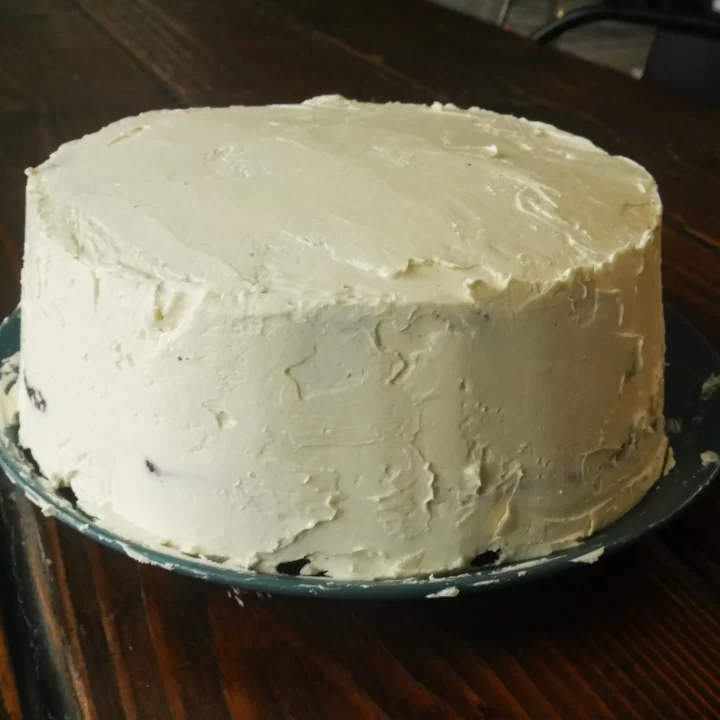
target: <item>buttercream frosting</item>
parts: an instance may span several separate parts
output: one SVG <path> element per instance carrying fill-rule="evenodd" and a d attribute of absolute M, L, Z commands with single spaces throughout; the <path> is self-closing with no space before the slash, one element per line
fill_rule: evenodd
<path fill-rule="evenodd" d="M 553 127 L 473 108 L 362 103 L 322 96 L 298 105 L 157 111 L 120 121 L 61 148 L 29 175 L 21 348 L 20 438 L 53 483 L 71 486 L 86 512 L 118 515 L 176 548 L 259 571 L 323 572 L 338 578 L 397 577 L 459 570 L 489 550 L 500 560 L 539 557 L 591 534 L 628 510 L 661 474 L 666 447 L 662 416 L 664 333 L 660 295 L 660 200 L 652 177 L 636 164 Z"/>

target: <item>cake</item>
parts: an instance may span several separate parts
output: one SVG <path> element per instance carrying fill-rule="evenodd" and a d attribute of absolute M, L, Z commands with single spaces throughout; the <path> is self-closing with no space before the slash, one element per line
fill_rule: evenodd
<path fill-rule="evenodd" d="M 661 473 L 667 446 L 663 417 L 664 332 L 660 275 L 661 204 L 652 176 L 631 160 L 609 155 L 590 142 L 545 124 L 453 105 L 364 104 L 333 96 L 291 105 L 157 111 L 122 120 L 61 148 L 28 175 L 26 241 L 22 283 L 20 439 L 53 485 L 72 489 L 81 509 L 105 523 L 116 519 L 165 545 L 249 570 L 323 575 L 344 579 L 417 577 L 464 570 L 478 557 L 497 562 L 538 557 L 576 543 L 617 519 L 641 499 Z"/>

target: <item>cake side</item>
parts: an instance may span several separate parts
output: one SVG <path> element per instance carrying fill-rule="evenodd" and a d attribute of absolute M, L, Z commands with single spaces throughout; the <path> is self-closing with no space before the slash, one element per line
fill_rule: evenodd
<path fill-rule="evenodd" d="M 514 244 L 496 245 L 493 233 L 477 234 L 475 244 L 463 242 L 476 262 L 465 267 L 448 261 L 448 245 L 423 236 L 415 245 L 394 249 L 389 273 L 347 264 L 347 243 L 328 226 L 323 263 L 312 247 L 294 254 L 298 270 L 282 264 L 273 248 L 263 255 L 266 268 L 274 267 L 273 282 L 248 283 L 256 265 L 244 266 L 243 232 L 236 236 L 238 258 L 226 258 L 213 243 L 218 222 L 207 220 L 206 236 L 194 238 L 192 274 L 187 273 L 184 239 L 131 233 L 127 189 L 119 185 L 115 209 L 96 204 L 118 180 L 105 168 L 108 186 L 87 197 L 73 184 L 57 189 L 63 150 L 30 177 L 23 287 L 21 438 L 51 481 L 72 486 L 83 506 L 95 515 L 117 515 L 185 551 L 223 557 L 244 567 L 273 572 L 279 563 L 307 559 L 306 573 L 325 571 L 338 579 L 408 576 L 461 569 L 488 549 L 508 560 L 538 556 L 577 541 L 624 514 L 659 477 L 666 447 L 662 416 L 664 341 L 660 288 L 660 204 L 650 178 L 638 167 L 621 160 L 613 201 L 597 191 L 592 200 L 614 209 L 607 234 L 577 230 L 561 216 L 540 236 L 553 247 L 537 251 L 532 224 L 541 223 L 542 208 L 524 206 L 491 219 L 497 234 L 504 218 L 508 237 L 524 237 L 525 262 L 499 260 Z M 142 202 L 142 217 L 163 217 L 182 199 L 168 178 L 158 193 Z M 489 114 L 519 143 L 531 137 L 536 125 Z M 608 158 L 586 142 L 547 128 L 581 151 Z M 332 214 L 333 207 L 319 191 L 310 212 Z M 269 242 L 257 218 L 252 247 Z M 200 135 L 196 154 L 211 154 L 213 142 Z M 466 179 L 449 174 L 444 180 L 450 193 Z M 212 195 L 205 194 L 206 216 L 215 219 Z M 478 184 L 479 208 L 493 192 Z M 598 235 L 583 257 L 576 246 Z M 421 110 L 434 124 L 437 111 Z"/>

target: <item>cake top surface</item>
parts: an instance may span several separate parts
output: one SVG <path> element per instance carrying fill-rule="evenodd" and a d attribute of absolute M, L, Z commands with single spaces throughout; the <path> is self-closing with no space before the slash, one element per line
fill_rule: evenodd
<path fill-rule="evenodd" d="M 295 105 L 155 111 L 119 121 L 59 149 L 39 168 L 29 171 L 28 191 L 41 227 L 80 258 L 121 271 L 204 284 L 221 293 L 234 293 L 270 311 L 298 303 L 344 302 L 385 297 L 397 301 L 471 302 L 478 287 L 503 290 L 512 279 L 545 289 L 578 268 L 601 265 L 625 248 L 644 245 L 658 224 L 661 206 L 653 178 L 635 162 L 605 153 L 590 142 L 547 125 L 474 108 L 466 111 L 448 105 L 366 104 L 326 95 Z"/>

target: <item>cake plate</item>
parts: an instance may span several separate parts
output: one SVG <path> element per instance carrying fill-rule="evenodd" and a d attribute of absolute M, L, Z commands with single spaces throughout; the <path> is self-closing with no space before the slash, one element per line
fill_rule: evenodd
<path fill-rule="evenodd" d="M 619 520 L 578 545 L 536 560 L 472 568 L 463 574 L 425 579 L 366 581 L 345 581 L 326 578 L 255 573 L 205 558 L 190 556 L 164 546 L 131 526 L 110 529 L 78 508 L 70 492 L 56 490 L 36 469 L 18 445 L 18 425 L 10 425 L 0 432 L 0 462 L 7 476 L 43 513 L 54 517 L 90 538 L 137 560 L 191 576 L 253 591 L 320 597 L 386 599 L 440 598 L 504 587 L 546 576 L 600 559 L 659 527 L 697 498 L 717 474 L 720 451 L 720 359 L 708 342 L 679 312 L 665 305 L 665 317 L 667 330 L 666 405 L 667 428 L 676 466 L 656 483 L 644 499 Z M 20 316 L 17 310 L 0 325 L 0 363 L 13 355 L 19 350 Z M 6 373 L 3 385 L 10 387 L 11 382 Z"/>

